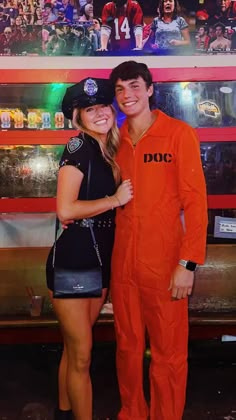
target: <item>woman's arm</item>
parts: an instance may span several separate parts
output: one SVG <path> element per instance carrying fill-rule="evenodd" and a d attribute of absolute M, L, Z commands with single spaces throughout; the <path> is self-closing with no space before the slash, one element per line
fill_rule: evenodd
<path fill-rule="evenodd" d="M 94 200 L 78 200 L 78 197 L 84 174 L 74 166 L 67 165 L 60 168 L 58 176 L 57 193 L 57 216 L 62 223 L 72 219 L 81 219 L 95 216 L 102 213 L 125 204 L 131 199 L 133 195 L 130 181 L 124 181 L 119 187 L 114 195 Z"/>
<path fill-rule="evenodd" d="M 189 29 L 187 28 L 183 29 L 182 28 L 181 33 L 183 38 L 184 39 L 180 40 L 173 39 L 169 41 L 171 45 L 179 46 L 190 45 L 190 38 Z"/>

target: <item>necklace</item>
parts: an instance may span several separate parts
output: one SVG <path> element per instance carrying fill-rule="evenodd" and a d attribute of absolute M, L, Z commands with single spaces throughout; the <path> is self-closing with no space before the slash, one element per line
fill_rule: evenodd
<path fill-rule="evenodd" d="M 138 137 L 134 136 L 133 139 L 131 135 L 131 137 L 133 146 L 135 147 L 141 138 L 142 138 L 146 131 L 148 131 L 148 130 L 155 120 L 156 118 L 156 116 L 153 116 L 151 119 L 151 121 L 145 128 Z"/>
<path fill-rule="evenodd" d="M 136 145 L 143 136 L 147 130 L 148 130 L 149 126 L 148 127 L 144 129 L 138 137 L 134 140 L 132 140 L 133 145 L 135 148 Z"/>

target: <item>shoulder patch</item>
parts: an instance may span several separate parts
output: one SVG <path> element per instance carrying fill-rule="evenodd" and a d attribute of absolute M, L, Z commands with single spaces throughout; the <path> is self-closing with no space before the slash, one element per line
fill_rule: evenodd
<path fill-rule="evenodd" d="M 75 152 L 82 147 L 83 143 L 83 140 L 77 137 L 72 137 L 68 143 L 67 146 L 67 151 L 68 149 L 69 153 L 73 153 Z"/>

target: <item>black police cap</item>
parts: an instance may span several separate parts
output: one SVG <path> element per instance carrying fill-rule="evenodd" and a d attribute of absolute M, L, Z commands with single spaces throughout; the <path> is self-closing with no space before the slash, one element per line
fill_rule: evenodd
<path fill-rule="evenodd" d="M 112 104 L 115 94 L 114 89 L 111 83 L 108 79 L 94 78 L 90 77 L 82 80 L 78 83 L 68 88 L 67 88 L 66 92 L 62 101 L 62 111 L 65 117 L 72 120 L 73 111 L 75 107 L 84 108 L 99 104 L 107 105 Z"/>

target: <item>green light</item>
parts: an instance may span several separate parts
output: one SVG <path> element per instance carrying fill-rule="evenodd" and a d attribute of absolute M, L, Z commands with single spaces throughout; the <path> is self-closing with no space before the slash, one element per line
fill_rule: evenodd
<path fill-rule="evenodd" d="M 56 91 L 56 90 L 64 88 L 66 84 L 64 83 L 54 83 L 50 84 L 50 86 L 52 91 Z"/>

